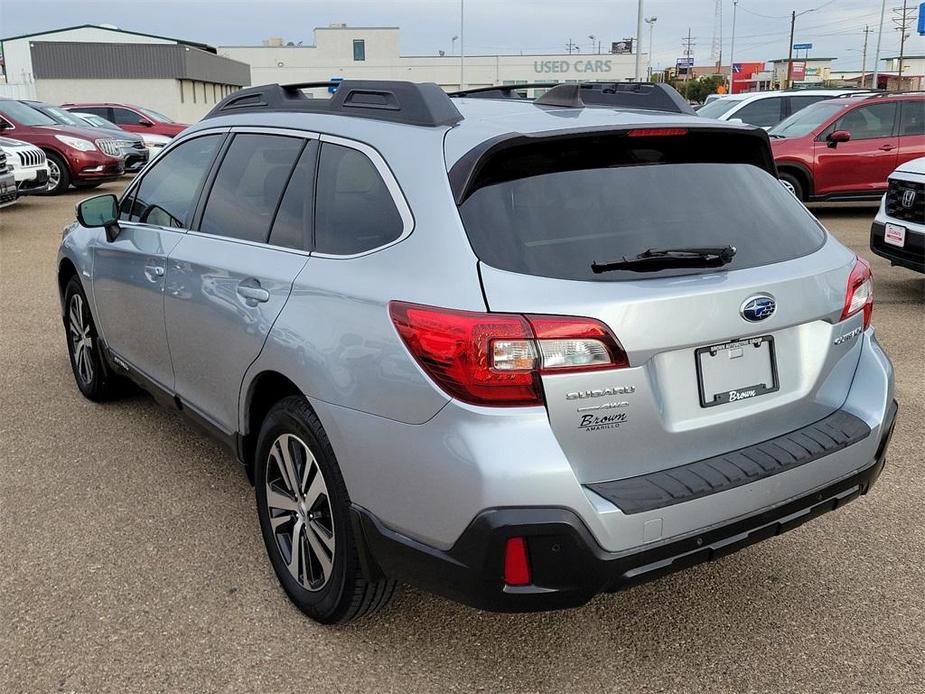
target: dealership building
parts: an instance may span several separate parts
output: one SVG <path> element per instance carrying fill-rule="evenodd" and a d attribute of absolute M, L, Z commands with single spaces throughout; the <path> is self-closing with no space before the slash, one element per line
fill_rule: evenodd
<path fill-rule="evenodd" d="M 104 26 L 83 25 L 62 29 L 0 39 L 4 61 L 5 83 L 0 84 L 0 96 L 36 99 L 56 104 L 71 102 L 122 102 L 142 105 L 163 113 L 180 122 L 196 122 L 226 95 L 250 83 L 250 66 L 218 54 L 216 49 L 205 44 Z"/>
<path fill-rule="evenodd" d="M 333 78 L 402 80 L 435 82 L 447 90 L 504 84 L 601 80 L 625 81 L 634 78 L 635 55 L 628 53 L 579 53 L 523 55 L 466 55 L 464 59 L 457 55 L 403 55 L 399 52 L 399 27 L 354 27 L 337 24 L 323 28 L 315 28 L 313 45 L 294 45 L 279 39 L 267 39 L 262 46 L 219 46 L 218 55 L 249 65 L 251 84 L 327 81 Z M 621 41 L 618 50 L 626 50 Z"/>

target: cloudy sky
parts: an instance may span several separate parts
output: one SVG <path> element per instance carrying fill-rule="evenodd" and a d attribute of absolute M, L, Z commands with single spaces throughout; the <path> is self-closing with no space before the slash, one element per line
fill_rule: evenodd
<path fill-rule="evenodd" d="M 217 45 L 259 45 L 262 39 L 277 35 L 288 41 L 312 43 L 312 28 L 340 21 L 359 26 L 401 26 L 401 51 L 407 55 L 435 54 L 440 49 L 449 52 L 452 37 L 459 33 L 459 0 L 0 0 L 0 36 L 9 36 L 86 23 L 107 23 L 131 30 L 159 34 Z M 465 48 L 467 54 L 563 52 L 570 39 L 579 45 L 582 53 L 591 51 L 590 33 L 605 43 L 635 34 L 637 0 L 465 0 Z M 787 56 L 790 10 L 811 11 L 798 18 L 795 42 L 813 42 L 812 57 L 837 57 L 836 70 L 860 69 L 865 26 L 870 26 L 867 69 L 871 69 L 880 13 L 879 0 L 739 0 L 736 27 L 735 61 L 764 60 Z M 653 51 L 657 67 L 672 64 L 681 53 L 681 40 L 691 28 L 696 64 L 709 64 L 714 24 L 714 0 L 645 0 L 645 16 L 656 16 Z M 888 0 L 881 55 L 897 55 L 900 35 L 890 20 L 890 7 L 902 4 L 902 0 Z M 732 19 L 732 0 L 723 0 L 723 57 L 728 57 Z M 907 42 L 907 54 L 925 55 L 925 40 L 913 31 Z M 909 6 L 918 6 L 918 0 L 909 0 Z M 643 47 L 648 48 L 647 27 Z"/>

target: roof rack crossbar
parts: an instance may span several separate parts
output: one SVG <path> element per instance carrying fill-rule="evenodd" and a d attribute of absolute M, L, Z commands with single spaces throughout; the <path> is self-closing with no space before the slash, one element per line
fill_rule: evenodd
<path fill-rule="evenodd" d="M 456 91 L 449 94 L 450 98 L 524 99 L 523 91 L 530 89 L 550 89 L 549 93 L 559 87 L 574 87 L 578 89 L 578 97 L 584 105 L 634 109 L 666 111 L 675 113 L 694 114 L 693 109 L 673 87 L 664 83 L 644 82 L 589 81 L 577 83 L 560 83 L 552 82 L 500 85 Z M 534 102 L 542 106 L 541 97 Z"/>
<path fill-rule="evenodd" d="M 217 104 L 204 118 L 209 118 L 245 112 L 308 112 L 359 117 L 427 127 L 451 126 L 462 120 L 462 116 L 445 92 L 434 83 L 415 83 L 402 81 L 344 80 L 264 85 L 240 90 L 230 95 Z M 331 99 L 311 98 L 304 93 L 305 89 L 332 88 L 336 89 Z"/>

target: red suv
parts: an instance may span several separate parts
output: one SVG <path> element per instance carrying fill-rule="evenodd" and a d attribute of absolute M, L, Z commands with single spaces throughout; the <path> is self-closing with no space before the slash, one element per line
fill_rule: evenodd
<path fill-rule="evenodd" d="M 900 165 L 912 159 L 925 155 L 925 94 L 920 93 L 882 93 L 834 98 L 811 105 L 789 117 L 770 130 L 771 144 L 781 181 L 801 199 L 806 201 L 831 200 L 877 199 L 886 191 L 888 175 Z"/>
<path fill-rule="evenodd" d="M 84 104 L 64 104 L 62 107 L 70 111 L 77 111 L 97 115 L 114 123 L 124 130 L 139 133 L 147 133 L 175 137 L 189 125 L 175 122 L 165 115 L 153 110 L 129 104 L 115 103 L 86 103 Z"/>
<path fill-rule="evenodd" d="M 49 170 L 48 187 L 39 194 L 53 194 L 64 193 L 72 184 L 76 188 L 91 188 L 120 177 L 124 172 L 124 156 L 121 142 L 101 134 L 98 130 L 62 125 L 43 113 L 19 101 L 10 99 L 0 99 L 0 135 L 27 142 L 41 148 L 46 153 Z"/>

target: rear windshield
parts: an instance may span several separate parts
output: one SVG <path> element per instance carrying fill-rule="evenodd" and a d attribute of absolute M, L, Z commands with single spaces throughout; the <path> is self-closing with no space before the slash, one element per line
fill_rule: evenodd
<path fill-rule="evenodd" d="M 595 162 L 587 168 L 548 171 L 520 177 L 508 176 L 478 188 L 460 207 L 461 218 L 477 257 L 492 267 L 530 275 L 579 280 L 620 281 L 734 270 L 781 262 L 809 254 L 822 246 L 826 234 L 800 202 L 766 171 L 748 163 L 651 163 L 632 165 L 603 166 Z M 622 270 L 593 274 L 591 263 L 606 263 L 634 257 L 648 249 L 672 249 L 698 247 L 723 247 L 733 245 L 737 251 L 731 263 L 718 268 L 694 269 L 675 268 L 643 273 Z M 510 173 L 511 159 L 504 161 Z"/>
<path fill-rule="evenodd" d="M 697 111 L 698 116 L 710 118 L 718 118 L 729 111 L 733 108 L 742 103 L 742 99 L 726 98 L 717 99 L 706 104 Z"/>

